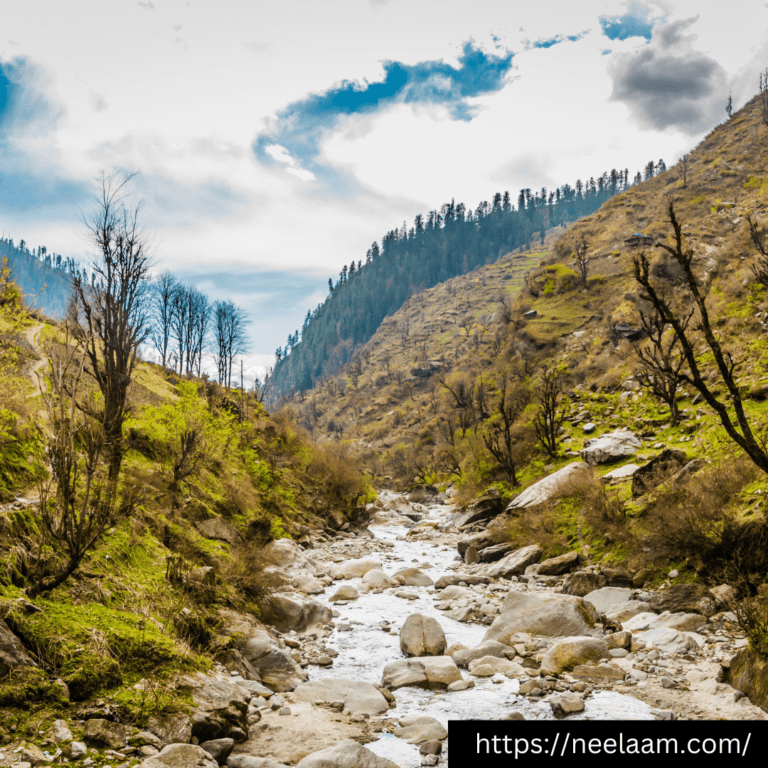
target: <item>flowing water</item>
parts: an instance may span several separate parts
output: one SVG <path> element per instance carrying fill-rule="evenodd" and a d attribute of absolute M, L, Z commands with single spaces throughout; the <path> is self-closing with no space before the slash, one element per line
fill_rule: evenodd
<path fill-rule="evenodd" d="M 399 643 L 399 630 L 409 615 L 418 613 L 435 618 L 443 628 L 448 646 L 456 642 L 472 648 L 481 642 L 488 627 L 478 624 L 457 622 L 446 617 L 436 606 L 434 588 L 407 587 L 407 591 L 417 593 L 418 597 L 412 600 L 396 597 L 392 591 L 380 593 L 362 593 L 359 579 L 349 581 L 361 592 L 357 600 L 337 607 L 341 615 L 335 619 L 336 629 L 327 644 L 339 652 L 332 668 L 312 667 L 312 678 L 338 677 L 380 684 L 384 665 L 403 658 Z M 518 694 L 519 682 L 498 674 L 491 678 L 474 678 L 475 688 L 456 692 L 429 691 L 417 688 L 399 688 L 394 693 L 398 707 L 389 710 L 387 717 L 395 718 L 414 713 L 431 715 L 447 727 L 449 720 L 476 719 L 499 719 L 513 710 L 521 711 L 526 719 L 554 719 L 549 702 L 532 700 Z M 405 567 L 420 566 L 434 581 L 449 572 L 458 560 L 457 548 L 422 540 L 417 541 L 404 538 L 408 528 L 395 525 L 371 525 L 370 530 L 382 545 L 380 551 L 369 556 L 379 560 L 388 576 Z M 569 719 L 623 720 L 653 720 L 650 708 L 638 699 L 608 691 L 594 693 L 585 700 L 585 710 Z M 420 765 L 419 749 L 385 733 L 380 740 L 367 745 L 369 749 L 396 762 L 403 768 L 415 768 Z M 453 509 L 448 505 L 438 504 L 430 506 L 427 520 L 440 524 Z M 388 632 L 381 627 L 386 623 L 392 629 Z M 327 594 L 319 599 L 329 604 Z M 446 752 L 439 763 L 444 765 Z"/>

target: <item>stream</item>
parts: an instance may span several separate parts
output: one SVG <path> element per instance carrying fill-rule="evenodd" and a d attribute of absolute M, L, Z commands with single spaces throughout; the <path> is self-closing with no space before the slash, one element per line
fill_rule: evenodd
<path fill-rule="evenodd" d="M 358 589 L 361 597 L 351 602 L 333 605 L 328 601 L 329 594 L 318 596 L 320 601 L 334 609 L 340 614 L 335 620 L 336 627 L 327 644 L 338 652 L 332 667 L 312 667 L 311 679 L 338 677 L 380 684 L 384 665 L 404 658 L 399 646 L 399 631 L 408 616 L 417 613 L 435 618 L 444 630 L 448 648 L 455 642 L 472 648 L 482 642 L 487 626 L 475 623 L 463 623 L 450 619 L 436 607 L 434 587 L 408 587 L 402 589 L 418 594 L 417 599 L 404 599 L 394 595 L 401 589 L 364 593 L 360 587 L 361 578 L 345 581 Z M 514 710 L 521 712 L 527 720 L 554 719 L 548 701 L 535 701 L 518 694 L 520 681 L 497 674 L 489 678 L 474 678 L 475 688 L 457 692 L 431 691 L 413 687 L 398 688 L 394 693 L 398 705 L 386 714 L 386 719 L 395 719 L 414 713 L 431 715 L 447 728 L 449 720 L 482 719 L 499 719 Z M 370 531 L 382 547 L 369 556 L 382 562 L 382 569 L 390 576 L 400 569 L 418 566 L 434 580 L 450 572 L 460 560 L 455 546 L 405 538 L 407 527 L 389 524 L 370 524 Z M 609 691 L 599 691 L 586 698 L 584 711 L 569 718 L 596 720 L 654 720 L 649 706 L 632 697 Z M 395 762 L 404 768 L 416 768 L 422 764 L 417 747 L 386 733 L 379 740 L 366 745 L 370 750 Z M 422 522 L 443 523 L 454 508 L 444 502 L 427 505 L 428 515 Z M 487 591 L 503 595 L 504 588 L 493 583 L 486 586 Z M 444 749 L 439 765 L 446 764 L 448 751 Z M 382 627 L 387 621 L 391 630 L 387 632 Z M 463 677 L 468 678 L 468 671 L 462 670 Z"/>

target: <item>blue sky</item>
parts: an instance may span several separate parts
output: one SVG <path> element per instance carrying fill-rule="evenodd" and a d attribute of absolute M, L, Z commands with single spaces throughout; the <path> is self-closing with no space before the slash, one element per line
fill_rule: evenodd
<path fill-rule="evenodd" d="M 353 259 L 362 259 L 374 239 L 453 198 L 473 207 L 498 191 L 555 186 L 617 167 L 640 168 L 650 159 L 663 158 L 670 166 L 722 120 L 729 91 L 738 109 L 757 89 L 757 76 L 768 60 L 768 10 L 763 0 L 704 5 L 693 0 L 619 0 L 549 1 L 481 0 L 470 5 L 454 0 L 287 0 L 280 2 L 133 0 L 14 3 L 0 35 L 0 233 L 86 261 L 89 253 L 80 219 L 92 206 L 93 181 L 102 169 L 136 172 L 135 193 L 144 200 L 144 223 L 153 238 L 157 269 L 170 269 L 214 298 L 233 298 L 252 316 L 253 342 L 246 364 L 251 373 L 265 365 L 327 291 L 327 280 Z"/>

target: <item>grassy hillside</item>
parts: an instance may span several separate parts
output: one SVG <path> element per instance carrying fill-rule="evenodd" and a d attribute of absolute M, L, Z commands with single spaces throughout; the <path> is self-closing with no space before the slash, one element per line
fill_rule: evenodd
<path fill-rule="evenodd" d="M 737 363 L 736 383 L 743 396 L 748 420 L 763 435 L 768 387 L 764 325 L 768 312 L 768 287 L 758 283 L 752 271 L 756 256 L 746 217 L 768 227 L 768 127 L 762 124 L 757 97 L 690 152 L 685 184 L 679 165 L 609 200 L 599 211 L 571 225 L 541 256 L 511 256 L 415 296 L 385 324 L 342 372 L 289 405 L 291 414 L 315 434 L 349 443 L 381 477 L 405 486 L 416 482 L 455 483 L 465 501 L 494 488 L 507 500 L 535 480 L 576 459 L 585 441 L 620 427 L 631 429 L 643 442 L 635 461 L 642 464 L 669 448 L 681 449 L 688 459 L 700 459 L 710 467 L 684 495 L 665 490 L 634 500 L 625 481 L 606 495 L 601 486 L 575 491 L 573 501 L 540 516 L 501 523 L 500 538 L 511 535 L 522 543 L 541 539 L 553 554 L 571 549 L 580 525 L 593 534 L 585 539 L 597 560 L 632 562 L 633 566 L 689 559 L 692 569 L 704 567 L 707 536 L 723 546 L 708 564 L 712 579 L 737 557 L 721 540 L 722 531 L 762 517 L 766 479 L 727 436 L 718 416 L 690 386 L 677 389 L 680 423 L 673 426 L 668 406 L 640 387 L 638 350 L 648 345 L 639 324 L 639 310 L 646 306 L 634 276 L 633 260 L 643 249 L 651 260 L 651 274 L 660 287 L 683 296 L 680 270 L 653 242 L 672 243 L 668 207 L 671 200 L 683 229 L 719 340 Z M 542 403 L 544 373 L 557 375 L 560 385 L 556 416 L 565 413 L 553 452 L 546 451 L 534 428 Z M 517 404 L 511 431 L 515 478 L 489 448 L 502 432 L 502 395 Z M 696 356 L 705 378 L 720 395 L 725 392 L 711 352 L 699 337 Z M 587 283 L 581 281 L 575 257 L 586 243 Z M 686 505 L 712 517 L 697 527 L 685 511 Z M 630 242 L 636 232 L 646 237 L 646 245 Z M 589 523 L 573 511 L 593 510 Z M 500 297 L 512 296 L 511 306 L 501 307 Z M 582 427 L 589 420 L 596 428 L 587 435 Z M 702 499 L 717 499 L 720 512 Z M 768 567 L 762 560 L 755 565 L 764 574 Z"/>
<path fill-rule="evenodd" d="M 59 522 L 42 511 L 56 494 L 55 477 L 65 469 L 52 463 L 55 426 L 45 402 L 51 393 L 47 359 L 59 359 L 67 338 L 63 327 L 34 320 L 23 307 L 17 287 L 6 281 L 0 292 L 0 369 L 4 378 L 0 394 L 0 544 L 0 614 L 40 666 L 0 680 L 0 723 L 31 734 L 70 704 L 105 696 L 123 721 L 142 725 L 150 715 L 176 710 L 185 702 L 168 687 L 177 672 L 206 669 L 224 648 L 215 640 L 221 608 L 235 609 L 259 616 L 270 587 L 262 572 L 261 548 L 272 539 L 288 536 L 300 540 L 325 537 L 322 531 L 356 521 L 373 494 L 360 473 L 348 464 L 340 447 L 316 448 L 285 418 L 271 418 L 255 399 L 206 381 L 179 380 L 153 364 L 139 363 L 130 392 L 131 417 L 125 426 L 127 448 L 110 523 L 89 549 L 78 568 L 63 584 L 30 600 L 30 588 L 61 567 L 67 556 Z M 85 471 L 89 433 L 80 431 L 74 443 L 80 473 Z M 35 385 L 32 368 L 40 368 L 44 395 Z M 85 371 L 85 390 L 96 392 Z M 135 685 L 142 679 L 152 681 L 151 689 Z"/>

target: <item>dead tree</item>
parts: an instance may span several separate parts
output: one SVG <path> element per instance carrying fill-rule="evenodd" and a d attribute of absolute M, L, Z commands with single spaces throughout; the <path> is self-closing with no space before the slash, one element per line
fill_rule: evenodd
<path fill-rule="evenodd" d="M 754 434 L 747 418 L 735 374 L 737 365 L 731 353 L 725 350 L 713 330 L 702 286 L 693 271 L 694 250 L 685 242 L 681 226 L 675 214 L 673 203 L 669 201 L 668 214 L 674 233 L 674 244 L 656 243 L 669 253 L 682 270 L 683 282 L 682 290 L 686 294 L 685 298 L 695 310 L 695 322 L 692 330 L 703 337 L 707 348 L 712 353 L 720 379 L 727 389 L 726 400 L 719 399 L 705 380 L 698 358 L 695 338 L 688 333 L 685 311 L 678 310 L 650 276 L 650 262 L 643 251 L 634 261 L 634 277 L 643 290 L 645 299 L 651 302 L 663 322 L 669 325 L 678 337 L 680 346 L 685 356 L 686 366 L 680 373 L 681 380 L 698 391 L 707 404 L 716 412 L 728 436 L 741 447 L 756 466 L 768 474 L 768 454 L 758 438 Z M 730 414 L 730 409 L 734 411 L 735 421 Z"/>
<path fill-rule="evenodd" d="M 522 387 L 511 388 L 505 377 L 502 381 L 493 413 L 488 421 L 486 431 L 483 438 L 486 447 L 496 461 L 498 466 L 506 475 L 513 488 L 519 485 L 516 473 L 518 467 L 530 448 L 529 430 L 516 423 L 529 401 L 528 391 Z"/>
<path fill-rule="evenodd" d="M 575 256 L 574 262 L 582 284 L 582 286 L 586 287 L 589 270 L 589 265 L 590 259 L 587 255 L 588 243 L 585 236 L 582 234 L 579 241 L 576 245 Z"/>
<path fill-rule="evenodd" d="M 557 452 L 557 434 L 569 410 L 561 404 L 561 398 L 564 382 L 564 378 L 560 371 L 554 368 L 546 368 L 540 375 L 537 397 L 539 402 L 539 408 L 533 423 L 538 440 L 549 456 L 555 456 Z"/>
<path fill-rule="evenodd" d="M 683 183 L 683 188 L 687 188 L 687 183 L 690 166 L 690 156 L 686 154 L 680 159 L 678 166 L 678 176 Z"/>
<path fill-rule="evenodd" d="M 681 373 L 687 363 L 679 341 L 679 337 L 662 318 L 656 308 L 648 312 L 640 311 L 641 325 L 650 343 L 636 349 L 636 353 L 642 368 L 639 378 L 640 384 L 669 407 L 672 425 L 677 426 L 679 419 L 676 394 L 681 380 Z M 682 325 L 686 330 L 693 315 L 693 308 L 682 318 Z"/>
<path fill-rule="evenodd" d="M 100 179 L 101 189 L 96 212 L 85 222 L 89 237 L 96 250 L 93 266 L 94 279 L 90 285 L 75 275 L 73 296 L 69 316 L 75 339 L 85 351 L 90 372 L 103 395 L 100 405 L 81 404 L 88 414 L 102 425 L 109 458 L 109 477 L 112 482 L 117 482 L 124 454 L 123 425 L 128 416 L 128 393 L 137 360 L 138 349 L 148 337 L 148 275 L 150 264 L 147 239 L 139 224 L 140 203 L 131 208 L 126 204 L 125 187 L 129 179 L 123 180 L 103 173 Z"/>
<path fill-rule="evenodd" d="M 751 267 L 755 280 L 763 285 L 768 286 L 768 244 L 766 241 L 766 233 L 762 227 L 748 215 L 747 218 L 751 240 L 758 253 L 757 260 Z"/>

